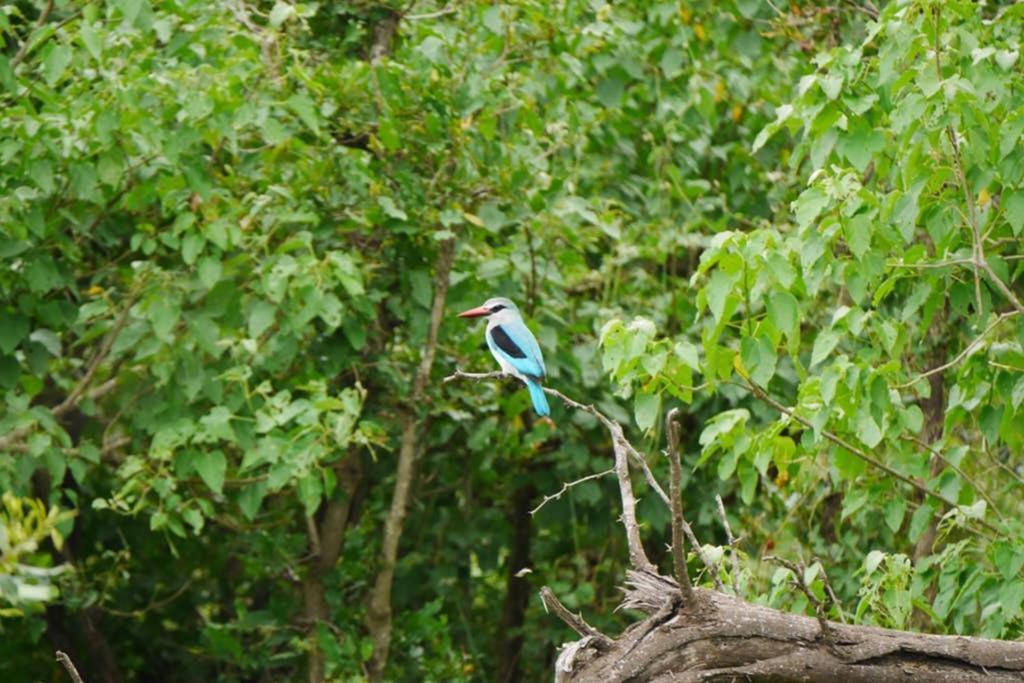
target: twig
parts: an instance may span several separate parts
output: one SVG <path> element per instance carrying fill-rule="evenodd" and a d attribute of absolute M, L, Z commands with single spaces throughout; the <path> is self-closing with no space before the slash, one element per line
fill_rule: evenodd
<path fill-rule="evenodd" d="M 543 586 L 540 591 L 540 596 L 545 609 L 553 613 L 580 635 L 585 637 L 590 636 L 593 640 L 593 644 L 600 650 L 610 649 L 613 643 L 611 639 L 589 624 L 579 615 L 573 613 L 562 603 L 548 586 Z"/>
<path fill-rule="evenodd" d="M 738 558 L 736 554 L 736 541 L 732 533 L 727 517 L 723 501 L 720 495 L 716 494 L 717 509 L 723 526 L 725 531 L 730 549 L 730 555 L 732 567 L 732 572 L 731 581 L 734 593 L 738 597 L 740 597 L 738 585 L 739 567 Z"/>
<path fill-rule="evenodd" d="M 940 501 L 950 508 L 955 509 L 959 508 L 958 504 L 941 493 L 931 490 L 921 482 L 903 474 L 878 460 L 863 450 L 835 434 L 826 430 L 821 430 L 821 434 L 827 439 L 840 446 L 867 463 L 924 494 Z M 764 389 L 755 383 L 747 376 L 740 374 L 746 381 L 746 387 L 758 398 L 810 430 L 815 428 L 810 421 L 797 414 L 794 410 L 783 405 L 766 393 Z M 982 518 L 977 520 L 981 525 L 993 532 L 999 532 L 992 524 Z M 744 385 L 731 381 L 733 385 L 743 387 Z"/>
<path fill-rule="evenodd" d="M 772 562 L 781 565 L 790 571 L 794 576 L 792 583 L 804 593 L 815 609 L 815 614 L 820 626 L 822 633 L 828 633 L 831 628 L 828 622 L 826 614 L 826 608 L 824 604 L 811 590 L 805 581 L 804 576 L 806 569 L 802 563 L 795 563 L 779 557 L 769 555 L 762 558 L 768 562 Z"/>
<path fill-rule="evenodd" d="M 900 438 L 914 443 L 919 446 L 926 449 L 934 456 L 956 472 L 959 476 L 971 485 L 986 502 L 988 506 L 996 515 L 1000 520 L 1005 521 L 1005 518 L 995 504 L 991 497 L 986 493 L 982 487 L 969 476 L 959 467 L 946 458 L 941 452 L 922 440 L 912 435 L 904 435 Z"/>
<path fill-rule="evenodd" d="M 615 473 L 615 468 L 610 469 L 597 473 L 589 475 L 571 482 L 564 483 L 561 489 L 555 494 L 545 496 L 540 504 L 530 511 L 530 515 L 533 516 L 549 502 L 560 499 L 561 496 L 570 489 L 580 484 L 606 476 Z"/>
<path fill-rule="evenodd" d="M 684 599 L 688 602 L 692 601 L 693 587 L 687 569 L 685 544 L 683 538 L 683 526 L 684 520 L 681 495 L 681 476 L 682 471 L 680 457 L 680 427 L 676 418 L 678 414 L 678 408 L 673 408 L 667 412 L 665 420 L 670 468 L 670 488 L 672 519 L 671 531 L 672 535 L 672 550 L 674 569 Z"/>
<path fill-rule="evenodd" d="M 89 386 L 100 364 L 105 360 L 118 336 L 126 324 L 128 315 L 136 299 L 133 294 L 126 303 L 123 310 L 90 360 L 83 376 L 64 400 L 50 411 L 52 418 L 57 419 L 76 407 Z M 0 438 L 0 450 L 10 449 L 31 432 L 34 424 L 29 424 L 12 430 Z M 100 388 L 106 387 L 109 382 L 104 384 Z"/>
<path fill-rule="evenodd" d="M 833 589 L 823 564 L 818 558 L 814 558 L 820 569 L 824 586 L 827 594 L 832 605 L 836 608 L 839 619 L 843 624 L 847 623 L 846 616 L 841 604 Z"/>
<path fill-rule="evenodd" d="M 895 385 L 893 388 L 898 390 L 907 388 L 913 386 L 918 382 L 931 376 L 945 371 L 957 365 L 974 351 L 985 339 L 989 333 L 1005 320 L 1018 315 L 1019 311 L 1009 311 L 998 316 L 978 337 L 973 340 L 954 358 L 949 362 L 920 374 L 910 381 Z"/>
<path fill-rule="evenodd" d="M 27 55 L 30 47 L 34 47 L 32 43 L 33 34 L 45 24 L 54 6 L 54 0 L 48 0 L 46 4 L 41 11 L 33 27 L 16 53 L 11 59 L 8 66 L 13 70 Z"/>
<path fill-rule="evenodd" d="M 56 660 L 61 663 L 74 683 L 84 683 L 84 682 L 72 661 L 68 655 L 62 651 L 59 650 L 55 652 Z"/>

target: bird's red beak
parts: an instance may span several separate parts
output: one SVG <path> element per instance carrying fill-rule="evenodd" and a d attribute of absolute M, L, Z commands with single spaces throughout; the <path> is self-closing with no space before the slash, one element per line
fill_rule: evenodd
<path fill-rule="evenodd" d="M 482 306 L 474 308 L 465 311 L 458 314 L 458 317 L 467 318 L 485 316 L 490 314 L 490 310 L 485 307 Z"/>

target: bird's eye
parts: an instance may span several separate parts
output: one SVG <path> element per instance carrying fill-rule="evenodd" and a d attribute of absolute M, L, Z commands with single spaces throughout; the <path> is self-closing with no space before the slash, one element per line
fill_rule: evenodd
<path fill-rule="evenodd" d="M 498 304 L 490 309 L 490 313 L 495 313 L 506 308 L 506 306 L 502 304 Z"/>

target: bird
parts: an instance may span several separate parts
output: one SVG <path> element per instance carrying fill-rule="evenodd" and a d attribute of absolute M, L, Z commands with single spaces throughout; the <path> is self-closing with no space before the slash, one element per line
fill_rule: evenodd
<path fill-rule="evenodd" d="M 534 409 L 539 416 L 546 417 L 551 413 L 541 382 L 547 376 L 543 357 L 536 338 L 524 322 L 517 306 L 508 298 L 496 297 L 488 299 L 483 305 L 459 313 L 457 317 L 468 318 L 487 316 L 488 321 L 485 336 L 489 349 L 503 371 L 520 379 L 527 387 Z"/>

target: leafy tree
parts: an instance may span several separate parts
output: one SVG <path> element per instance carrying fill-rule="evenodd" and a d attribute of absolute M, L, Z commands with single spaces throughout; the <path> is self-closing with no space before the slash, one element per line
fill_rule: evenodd
<path fill-rule="evenodd" d="M 546 354 L 551 384 L 635 429 L 657 479 L 668 481 L 660 416 L 682 405 L 686 515 L 709 554 L 737 554 L 743 598 L 795 611 L 816 611 L 785 570 L 760 560 L 771 553 L 815 567 L 811 590 L 836 589 L 838 610 L 859 623 L 1003 638 L 1019 637 L 1024 589 L 1018 507 L 1024 406 L 1021 226 L 1019 8 L 926 0 L 855 4 L 543 2 L 196 2 L 192 0 L 22 0 L 0 7 L 0 487 L 8 493 L 0 534 L 34 539 L 27 559 L 0 559 L 1 620 L 0 671 L 19 678 L 52 672 L 52 649 L 67 650 L 88 680 L 360 680 L 531 680 L 548 676 L 566 632 L 534 597 L 543 584 L 606 631 L 630 621 L 614 610 L 629 552 L 616 520 L 614 481 L 593 478 L 548 501 L 564 484 L 611 468 L 614 450 L 598 420 L 556 407 L 556 426 L 530 419 L 525 391 L 507 384 L 441 383 L 455 369 L 491 369 L 478 328 L 449 316 L 498 292 L 521 302 Z M 669 509 L 638 480 L 639 515 L 651 561 L 668 570 Z M 32 604 L 18 602 L 10 561 L 36 568 Z M 711 492 L 721 493 L 741 543 L 730 549 Z"/>

